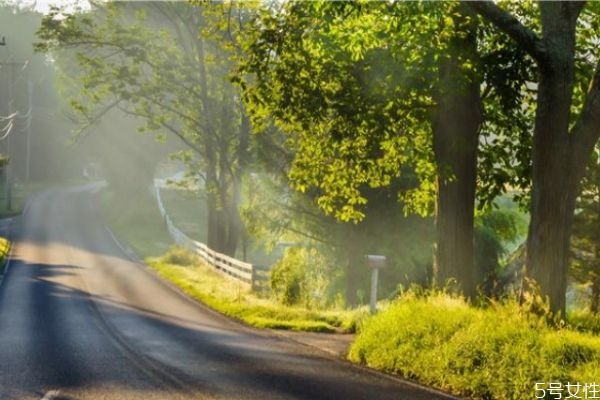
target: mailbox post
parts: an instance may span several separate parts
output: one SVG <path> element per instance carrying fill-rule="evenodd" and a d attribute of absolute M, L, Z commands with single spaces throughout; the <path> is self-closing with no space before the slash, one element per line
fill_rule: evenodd
<path fill-rule="evenodd" d="M 377 293 L 378 281 L 378 277 L 379 269 L 386 267 L 386 257 L 382 255 L 366 255 L 365 257 L 367 266 L 372 269 L 371 280 L 370 307 L 370 311 L 373 315 L 376 311 Z"/>

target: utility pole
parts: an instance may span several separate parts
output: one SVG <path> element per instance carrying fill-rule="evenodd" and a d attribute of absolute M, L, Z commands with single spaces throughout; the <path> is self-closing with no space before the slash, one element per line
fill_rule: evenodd
<path fill-rule="evenodd" d="M 28 115 L 27 119 L 26 142 L 26 165 L 25 178 L 26 182 L 30 182 L 30 166 L 31 162 L 30 158 L 31 144 L 32 124 L 33 104 L 33 94 L 34 84 L 32 80 L 28 80 Z"/>
<path fill-rule="evenodd" d="M 8 159 L 7 163 L 5 167 L 5 189 L 6 199 L 8 199 L 9 192 L 8 187 L 8 170 L 10 162 L 9 146 L 7 146 L 7 159 Z M 0 42 L 0 46 L 4 46 L 6 45 L 6 41 L 4 36 L 2 36 L 2 38 Z M 7 200 L 7 210 L 11 210 L 8 207 L 10 204 L 11 206 L 10 201 Z M 10 109 L 10 101 L 12 100 L 9 100 L 9 111 Z M 12 86 L 12 81 L 8 84 Z M 13 89 L 9 89 L 10 91 L 11 94 L 12 90 Z M 11 98 L 12 96 L 8 97 Z M 9 114 L 10 116 L 10 111 Z"/>
<path fill-rule="evenodd" d="M 5 176 L 5 188 L 6 210 L 11 212 L 12 208 L 12 171 L 11 148 L 11 134 L 9 133 L 6 139 L 7 141 L 7 150 L 8 164 L 6 165 Z M 9 116 L 13 114 L 13 97 L 14 75 L 14 71 L 15 63 L 3 63 L 0 65 L 8 65 L 9 67 L 8 109 Z"/>
<path fill-rule="evenodd" d="M 8 162 L 5 168 L 5 188 L 6 210 L 11 212 L 12 208 L 12 186 L 13 182 L 12 171 L 11 148 L 11 133 L 9 132 L 6 138 L 7 154 Z M 8 116 L 13 114 L 14 89 L 15 83 L 15 66 L 26 66 L 28 63 L 6 62 L 0 63 L 0 67 L 9 66 L 8 105 Z M 29 141 L 30 137 L 31 121 L 31 111 L 28 117 L 27 153 L 27 179 L 29 176 L 29 155 L 30 145 Z M 29 104 L 31 110 L 32 100 L 32 94 L 33 86 L 30 82 L 29 89 Z M 0 45 L 6 46 L 6 40 L 4 36 L 0 40 Z"/>

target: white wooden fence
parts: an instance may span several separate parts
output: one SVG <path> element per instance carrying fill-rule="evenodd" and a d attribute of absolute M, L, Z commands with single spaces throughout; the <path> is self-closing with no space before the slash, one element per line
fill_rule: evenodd
<path fill-rule="evenodd" d="M 155 181 L 154 188 L 154 194 L 156 198 L 161 215 L 166 225 L 170 235 L 175 243 L 192 251 L 200 256 L 209 265 L 217 271 L 229 277 L 246 284 L 254 290 L 259 290 L 264 288 L 266 279 L 268 279 L 268 269 L 245 262 L 236 259 L 210 249 L 206 244 L 193 240 L 176 227 L 169 216 L 163 204 L 160 192 L 160 185 Z"/>

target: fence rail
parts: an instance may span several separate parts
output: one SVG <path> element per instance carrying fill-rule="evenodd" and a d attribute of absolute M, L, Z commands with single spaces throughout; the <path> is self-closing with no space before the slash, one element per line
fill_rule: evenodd
<path fill-rule="evenodd" d="M 160 192 L 160 186 L 155 181 L 154 188 L 154 194 L 156 198 L 161 215 L 174 242 L 184 247 L 197 254 L 209 265 L 214 269 L 230 278 L 237 280 L 248 285 L 253 291 L 262 291 L 267 288 L 268 276 L 268 268 L 241 261 L 234 258 L 210 249 L 206 244 L 193 240 L 175 226 L 168 214 L 162 200 Z"/>

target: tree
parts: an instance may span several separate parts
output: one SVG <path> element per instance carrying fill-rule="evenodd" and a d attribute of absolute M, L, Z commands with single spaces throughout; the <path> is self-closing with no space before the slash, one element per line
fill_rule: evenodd
<path fill-rule="evenodd" d="M 542 294 L 548 297 L 551 311 L 564 314 L 570 238 L 576 201 L 580 182 L 584 174 L 587 161 L 600 135 L 600 64 L 597 52 L 598 28 L 598 4 L 581 2 L 542 2 L 538 4 L 541 32 L 536 32 L 534 27 L 528 27 L 499 4 L 486 2 L 465 2 L 465 4 L 506 34 L 536 62 L 538 78 L 535 121 L 532 149 L 532 172 L 531 219 L 527 242 L 526 275 L 539 286 Z"/>
<path fill-rule="evenodd" d="M 484 55 L 480 54 L 477 41 L 481 28 L 469 9 L 455 3 L 365 3 L 289 2 L 282 12 L 264 15 L 257 24 L 256 35 L 247 48 L 249 55 L 241 70 L 252 74 L 245 87 L 247 103 L 257 125 L 272 118 L 277 127 L 288 133 L 288 144 L 292 150 L 293 160 L 289 174 L 294 188 L 314 194 L 318 205 L 326 212 L 343 221 L 358 221 L 365 216 L 369 192 L 388 186 L 401 177 L 413 177 L 413 185 L 400 191 L 405 208 L 423 214 L 431 213 L 435 199 L 437 239 L 436 266 L 439 286 L 454 280 L 454 287 L 469 296 L 474 295 L 476 287 L 473 248 L 473 226 L 479 141 L 484 128 L 493 131 L 507 110 L 515 114 L 516 103 L 505 100 L 519 95 L 520 85 L 525 79 L 520 56 L 501 58 L 513 47 L 499 48 L 497 37 Z M 497 77 L 510 66 L 517 71 L 516 80 L 507 86 Z M 496 193 L 507 179 L 495 177 L 487 193 Z M 483 100 L 494 104 L 495 119 L 484 120 L 490 113 Z M 488 157 L 499 148 L 487 148 Z M 515 131 L 506 129 L 507 137 Z M 489 172 L 496 166 L 492 160 Z"/>
<path fill-rule="evenodd" d="M 476 293 L 476 287 L 474 265 L 474 217 L 477 162 L 477 151 L 482 120 L 481 77 L 474 66 L 478 63 L 477 42 L 477 21 L 463 5 L 452 11 L 452 29 L 448 41 L 446 51 L 442 53 L 439 65 L 439 81 L 435 115 L 432 122 L 433 149 L 437 171 L 436 224 L 436 253 L 434 271 L 438 285 L 442 285 L 454 279 L 466 296 L 473 297 Z"/>
<path fill-rule="evenodd" d="M 232 255 L 236 252 L 241 230 L 238 209 L 241 178 L 248 160 L 249 126 L 242 104 L 236 99 L 236 91 L 227 78 L 231 51 L 205 32 L 206 27 L 216 26 L 215 16 L 202 7 L 181 3 L 113 3 L 102 5 L 88 13 L 67 15 L 57 8 L 44 18 L 39 34 L 41 41 L 37 49 L 61 55 L 59 50 L 73 50 L 80 69 L 77 81 L 80 85 L 79 95 L 71 98 L 71 107 L 83 120 L 85 126 L 105 116 L 108 110 L 115 108 L 144 119 L 146 130 L 160 131 L 175 135 L 191 149 L 195 156 L 184 155 L 204 182 L 208 215 L 207 244 L 215 250 Z"/>

